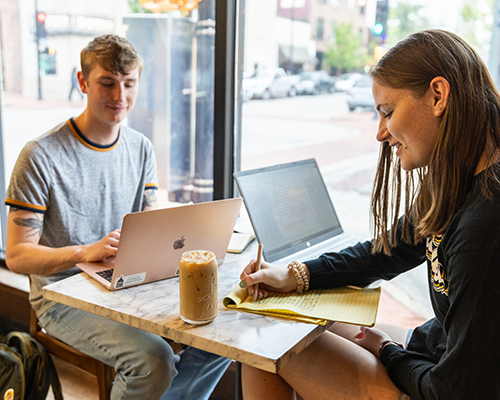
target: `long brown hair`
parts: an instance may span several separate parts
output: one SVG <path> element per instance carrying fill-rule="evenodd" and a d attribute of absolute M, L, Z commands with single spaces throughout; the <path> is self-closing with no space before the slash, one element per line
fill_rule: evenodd
<path fill-rule="evenodd" d="M 407 89 L 418 100 L 427 92 L 432 79 L 439 76 L 444 77 L 450 85 L 450 94 L 440 125 L 436 144 L 429 165 L 406 173 L 404 180 L 399 159 L 394 156 L 388 142 L 382 143 L 372 197 L 372 212 L 374 235 L 373 252 L 383 251 L 390 255 L 390 248 L 397 246 L 396 233 L 404 187 L 405 204 L 404 208 L 403 241 L 407 243 L 418 242 L 425 238 L 444 233 L 454 215 L 463 204 L 470 188 L 479 162 L 483 154 L 487 152 L 487 166 L 496 161 L 500 144 L 500 96 L 484 64 L 475 50 L 457 35 L 441 30 L 426 30 L 412 35 L 391 48 L 369 73 L 378 84 L 397 89 Z M 482 176 L 481 191 L 486 197 L 491 194 L 489 186 L 492 177 L 498 181 L 496 168 L 488 168 Z"/>

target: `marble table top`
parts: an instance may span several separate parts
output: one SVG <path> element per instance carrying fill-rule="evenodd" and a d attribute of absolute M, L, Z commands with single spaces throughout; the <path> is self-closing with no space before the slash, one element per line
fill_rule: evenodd
<path fill-rule="evenodd" d="M 240 255 L 228 254 L 225 263 L 219 267 L 219 280 L 218 291 L 219 313 L 216 319 L 209 324 L 196 326 L 185 323 L 179 316 L 179 296 L 178 279 L 174 278 L 115 291 L 108 291 L 84 273 L 79 274 L 44 287 L 43 291 L 46 298 L 61 303 L 142 329 L 149 332 L 271 372 L 277 373 L 294 355 L 299 353 L 320 335 L 327 327 L 291 321 L 228 309 L 223 306 L 222 300 L 239 282 L 239 276 L 244 267 L 256 252 L 255 242 Z"/>

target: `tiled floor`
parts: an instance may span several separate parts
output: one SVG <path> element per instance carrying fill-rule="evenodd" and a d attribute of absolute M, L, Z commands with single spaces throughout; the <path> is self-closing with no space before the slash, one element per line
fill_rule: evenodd
<path fill-rule="evenodd" d="M 56 367 L 57 368 L 63 389 L 64 400 L 98 400 L 97 383 L 96 378 L 60 360 L 55 359 Z M 424 319 L 405 307 L 399 302 L 383 291 L 382 292 L 377 320 L 379 322 L 397 325 L 409 328 L 415 327 L 424 322 Z M 47 398 L 53 400 L 53 396 L 51 392 Z M 220 400 L 226 400 L 221 398 Z"/>

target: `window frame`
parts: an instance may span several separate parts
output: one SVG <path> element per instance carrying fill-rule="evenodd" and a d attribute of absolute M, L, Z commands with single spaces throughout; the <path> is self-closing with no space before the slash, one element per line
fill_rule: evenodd
<path fill-rule="evenodd" d="M 235 115 L 236 53 L 236 30 L 237 0 L 215 1 L 216 13 L 215 45 L 214 92 L 214 150 L 213 169 L 214 183 L 213 200 L 218 200 L 233 197 L 234 188 L 233 173 L 235 169 L 234 138 Z"/>

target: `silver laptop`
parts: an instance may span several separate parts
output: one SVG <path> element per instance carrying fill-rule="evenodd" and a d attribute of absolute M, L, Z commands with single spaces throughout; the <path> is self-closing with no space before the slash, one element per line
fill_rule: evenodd
<path fill-rule="evenodd" d="M 305 261 L 319 257 L 322 253 L 337 251 L 359 242 L 358 237 L 344 233 L 316 162 L 313 158 L 302 161 L 245 171 L 236 172 L 234 176 L 246 207 L 257 238 L 263 245 L 263 254 L 266 261 L 285 266 L 292 261 Z"/>
<path fill-rule="evenodd" d="M 168 278 L 175 277 L 182 252 L 193 250 L 209 250 L 215 253 L 220 265 L 224 260 L 228 246 L 242 203 L 242 198 L 231 199 L 132 213 L 125 215 L 122 226 L 120 239 L 116 257 L 107 258 L 104 262 L 78 263 L 78 267 L 108 289 L 115 290 Z"/>

